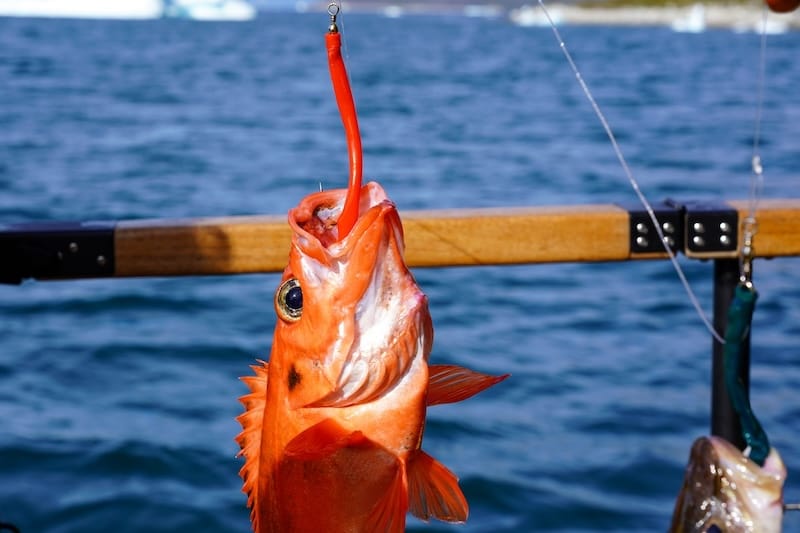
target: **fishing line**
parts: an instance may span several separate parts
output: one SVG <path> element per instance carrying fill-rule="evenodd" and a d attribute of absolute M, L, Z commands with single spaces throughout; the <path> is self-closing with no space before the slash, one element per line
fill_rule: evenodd
<path fill-rule="evenodd" d="M 345 27 L 344 12 L 345 0 L 338 0 L 334 3 L 338 3 L 340 10 L 339 8 L 340 31 L 342 35 L 342 47 L 344 52 L 344 56 L 345 60 L 349 63 L 350 58 L 348 45 L 347 40 Z M 349 76 L 349 72 L 348 70 L 348 78 Z"/>
<path fill-rule="evenodd" d="M 577 67 L 543 1 L 538 1 L 551 27 L 557 41 L 583 91 L 610 140 L 614 151 L 630 184 L 646 211 L 655 228 L 657 234 L 694 308 L 707 329 L 719 343 L 724 344 L 724 340 L 715 329 L 699 302 L 675 255 L 668 244 L 659 222 L 651 205 L 641 190 L 638 183 L 629 167 L 613 132 L 609 124 Z"/>
<path fill-rule="evenodd" d="M 756 106 L 756 114 L 754 122 L 753 147 L 752 152 L 750 186 L 748 202 L 748 214 L 743 222 L 744 244 L 739 258 L 740 264 L 740 276 L 742 281 L 751 285 L 753 252 L 752 243 L 753 237 L 757 231 L 756 213 L 763 189 L 764 179 L 762 160 L 760 152 L 760 142 L 762 126 L 763 110 L 766 79 L 766 60 L 768 9 L 764 4 L 762 15 L 759 56 L 757 69 Z"/>
<path fill-rule="evenodd" d="M 760 144 L 766 77 L 766 59 L 767 37 L 768 9 L 766 5 L 763 7 L 758 66 L 756 100 L 756 113 L 753 140 L 752 171 L 750 187 L 749 206 L 748 216 L 754 219 L 763 187 L 764 178 L 760 152 Z"/>

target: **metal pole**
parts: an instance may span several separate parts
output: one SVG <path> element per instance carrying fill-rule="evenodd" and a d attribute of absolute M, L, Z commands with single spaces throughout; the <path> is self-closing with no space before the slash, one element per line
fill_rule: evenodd
<path fill-rule="evenodd" d="M 727 390 L 724 372 L 724 359 L 723 346 L 716 339 L 712 339 L 713 347 L 712 373 L 711 434 L 722 437 L 741 449 L 746 446 L 742 433 L 740 420 L 734 409 Z M 733 298 L 734 290 L 738 284 L 740 275 L 738 259 L 715 259 L 714 264 L 714 327 L 719 334 L 724 337 L 728 319 L 727 315 L 729 306 Z M 740 376 L 746 390 L 749 390 L 750 345 L 750 339 L 748 334 L 741 351 L 742 358 L 740 366 Z"/>

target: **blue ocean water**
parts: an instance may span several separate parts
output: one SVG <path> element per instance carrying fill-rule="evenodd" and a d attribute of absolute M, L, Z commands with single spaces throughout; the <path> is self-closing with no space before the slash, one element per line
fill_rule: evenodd
<path fill-rule="evenodd" d="M 649 532 L 666 530 L 692 440 L 709 431 L 711 341 L 666 261 L 415 270 L 419 282 L 429 296 L 436 334 L 432 359 L 514 376 L 473 400 L 430 410 L 424 448 L 458 474 L 472 509 L 468 524 L 454 527 L 408 520 L 412 531 L 527 532 Z M 285 212 L 320 184 L 343 187 L 347 172 L 343 138 L 329 83 L 323 40 L 326 15 L 271 13 L 250 23 L 132 22 L 0 19 L 0 222 L 191 217 Z M 23 532 L 179 531 L 242 532 L 249 530 L 234 439 L 248 365 L 270 352 L 276 275 L 44 282 L 0 287 L 0 521 L 14 522 Z M 366 177 L 379 180 L 401 209 L 631 202 L 635 198 L 550 29 L 517 28 L 498 18 L 344 16 L 345 46 L 364 137 Z M 743 199 L 747 196 L 757 88 L 759 36 L 720 31 L 684 35 L 653 28 L 564 27 L 561 31 L 650 199 Z M 761 294 L 753 325 L 752 405 L 789 468 L 786 501 L 800 501 L 795 473 L 800 465 L 800 262 L 792 258 L 756 263 L 756 282 Z M 769 36 L 762 145 L 766 197 L 797 197 L 800 33 Z M 712 263 L 682 261 L 701 302 L 710 310 Z M 800 531 L 800 516 L 787 516 L 785 531 Z"/>

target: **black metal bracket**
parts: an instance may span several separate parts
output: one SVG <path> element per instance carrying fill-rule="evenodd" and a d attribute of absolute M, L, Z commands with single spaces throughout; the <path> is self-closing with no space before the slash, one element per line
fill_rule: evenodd
<path fill-rule="evenodd" d="M 738 244 L 738 211 L 723 202 L 705 201 L 691 201 L 677 204 L 684 214 L 685 244 L 684 252 L 687 257 L 700 258 L 725 258 L 735 257 Z"/>
<path fill-rule="evenodd" d="M 664 247 L 659 238 L 657 231 L 649 214 L 641 204 L 624 206 L 629 214 L 630 254 L 640 254 L 664 252 Z M 684 251 L 684 239 L 683 218 L 681 212 L 674 206 L 666 202 L 652 205 L 653 211 L 659 224 L 663 234 L 673 252 Z"/>
<path fill-rule="evenodd" d="M 104 277 L 114 276 L 114 236 L 115 222 L 39 222 L 17 224 L 0 224 L 0 283 L 18 284 L 27 278 L 44 279 L 58 279 Z"/>
<path fill-rule="evenodd" d="M 720 202 L 696 201 L 682 202 L 669 199 L 652 206 L 663 234 L 673 252 L 682 252 L 688 257 L 701 259 L 722 258 L 731 258 L 736 256 L 738 241 L 738 212 L 727 204 Z M 659 238 L 648 212 L 640 205 L 623 207 L 629 212 L 630 254 L 647 254 L 664 252 L 664 247 Z"/>

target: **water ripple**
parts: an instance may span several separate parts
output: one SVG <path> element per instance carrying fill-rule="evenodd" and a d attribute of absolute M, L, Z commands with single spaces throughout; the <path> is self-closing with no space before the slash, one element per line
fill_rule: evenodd
<path fill-rule="evenodd" d="M 666 262 L 655 261 L 414 270 L 429 299 L 436 332 L 432 362 L 458 364 L 513 377 L 468 402 L 430 409 L 424 448 L 459 476 L 473 511 L 462 531 L 651 532 L 666 529 L 692 441 L 708 431 L 711 342 Z M 319 14 L 274 13 L 247 24 L 194 24 L 184 21 L 83 21 L 0 19 L 0 221 L 169 218 L 286 212 L 311 190 L 344 186 L 347 170 L 345 145 L 330 89 Z M 248 389 L 237 379 L 257 357 L 267 358 L 275 320 L 272 301 L 277 275 L 185 279 L 96 280 L 0 287 L 0 515 L 28 532 L 248 531 L 248 516 L 237 473 L 238 397 Z M 604 135 L 547 28 L 519 28 L 502 20 L 424 16 L 395 19 L 355 14 L 346 16 L 347 55 L 364 138 L 366 177 L 380 180 L 401 209 L 616 203 L 635 200 Z M 650 199 L 742 199 L 747 193 L 758 37 L 718 31 L 689 36 L 662 29 L 563 27 L 565 37 Z M 760 297 L 753 326 L 752 403 L 791 471 L 797 471 L 797 339 L 800 332 L 800 270 L 796 258 L 756 262 Z M 770 37 L 763 145 L 767 197 L 797 197 L 798 34 Z M 711 308 L 713 265 L 683 261 L 703 305 Z M 409 521 L 410 531 L 454 531 L 449 526 Z M 790 475 L 786 501 L 798 501 L 798 486 Z M 798 518 L 787 516 L 786 531 L 798 530 Z"/>

